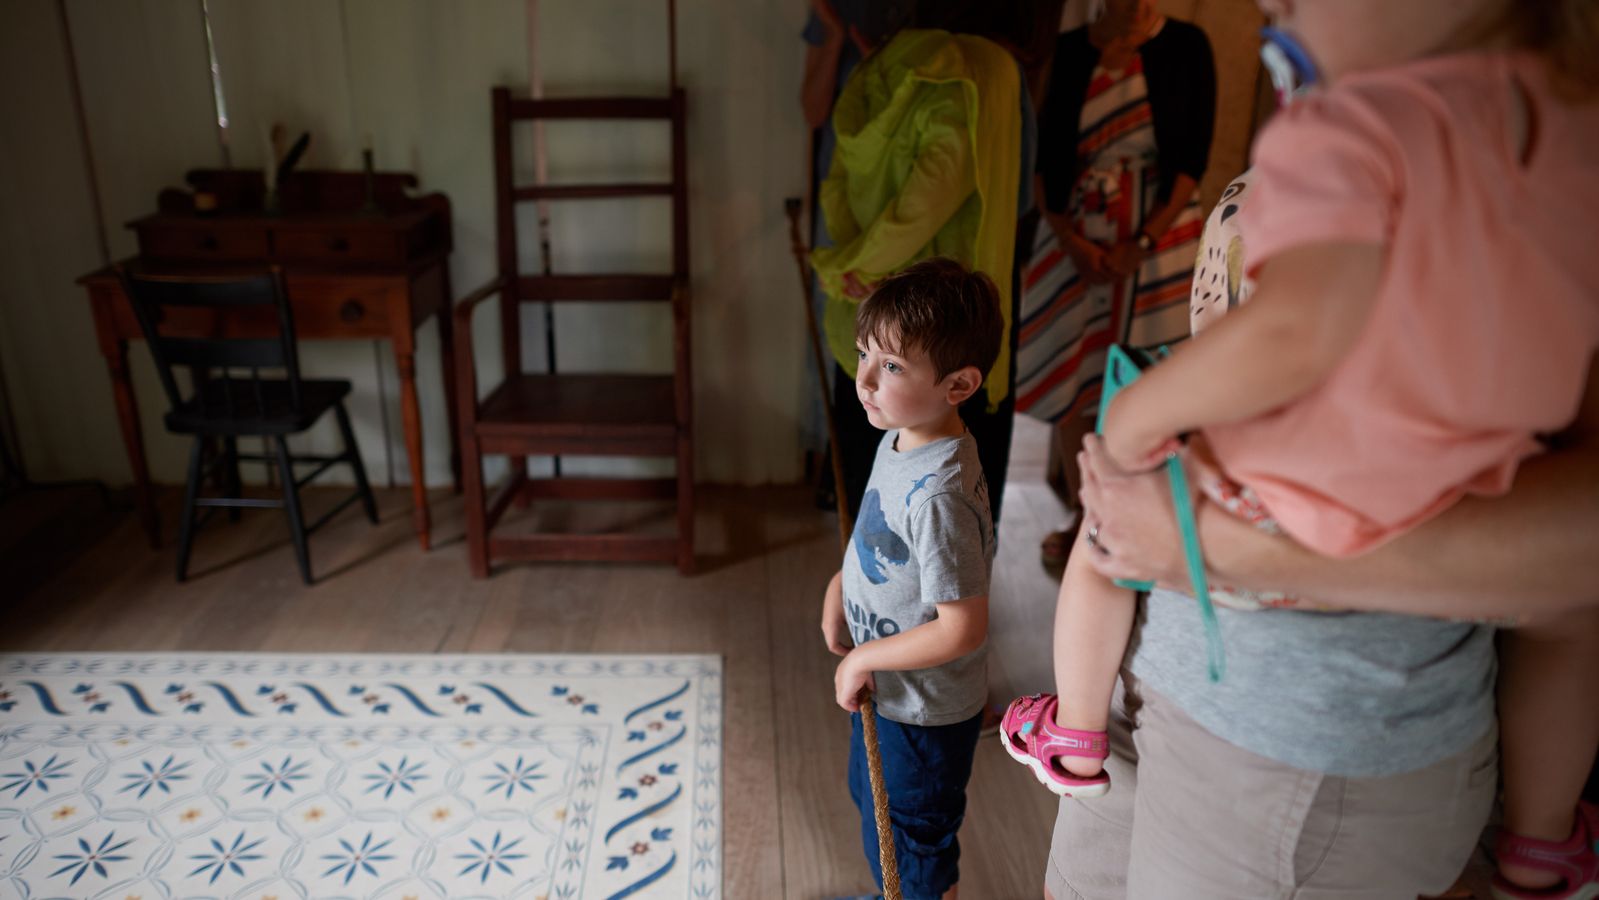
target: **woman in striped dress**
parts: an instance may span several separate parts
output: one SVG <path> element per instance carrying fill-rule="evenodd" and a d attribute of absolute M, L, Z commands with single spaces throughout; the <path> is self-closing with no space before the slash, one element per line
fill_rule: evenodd
<path fill-rule="evenodd" d="M 1048 93 L 1041 113 L 1037 195 L 1042 199 L 1042 220 L 1023 279 L 1017 363 L 1017 410 L 1056 424 L 1051 453 L 1051 480 L 1071 508 L 1076 509 L 1075 466 L 1068 465 L 1096 413 L 1105 354 L 1112 343 L 1151 348 L 1175 342 L 1188 335 L 1188 297 L 1203 221 L 1196 187 L 1207 162 L 1214 120 L 1215 78 L 1209 43 L 1198 27 L 1158 15 L 1151 0 L 1110 0 L 1098 21 L 1059 37 Z M 1069 531 L 1046 537 L 1043 553 L 1045 565 L 1061 565 L 1071 544 Z"/>

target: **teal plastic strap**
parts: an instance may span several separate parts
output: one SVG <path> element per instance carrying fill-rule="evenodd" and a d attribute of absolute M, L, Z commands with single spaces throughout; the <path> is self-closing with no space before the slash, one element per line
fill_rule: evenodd
<path fill-rule="evenodd" d="M 1188 483 L 1181 461 L 1175 453 L 1167 458 L 1167 469 L 1174 507 L 1190 578 L 1199 605 L 1207 642 L 1208 672 L 1210 681 L 1216 684 L 1225 674 L 1225 658 L 1218 620 L 1209 592 L 1203 556 L 1198 536 L 1197 524 Z"/>
<path fill-rule="evenodd" d="M 1187 479 L 1179 458 L 1174 454 L 1167 459 L 1167 473 L 1186 562 L 1200 610 L 1207 643 L 1208 671 L 1211 683 L 1219 682 L 1225 673 L 1225 656 L 1219 625 L 1209 593 L 1201 547 Z M 1102 432 L 1104 417 L 1115 395 L 1138 377 L 1142 366 L 1121 346 L 1113 346 L 1108 349 L 1096 433 Z M 1146 592 L 1154 589 L 1156 583 L 1115 579 L 1116 585 L 1133 590 Z M 1155 358 L 1135 350 L 1146 365 L 1153 364 Z M 1169 355 L 1167 347 L 1160 347 L 1158 353 L 1159 359 Z"/>

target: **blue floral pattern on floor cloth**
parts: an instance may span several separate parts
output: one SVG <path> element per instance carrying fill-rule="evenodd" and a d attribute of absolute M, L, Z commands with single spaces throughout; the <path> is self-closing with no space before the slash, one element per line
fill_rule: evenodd
<path fill-rule="evenodd" d="M 715 656 L 416 656 L 204 654 L 0 654 L 0 897 L 35 898 L 412 898 L 563 900 L 636 897 L 708 899 L 721 897 L 721 661 Z"/>

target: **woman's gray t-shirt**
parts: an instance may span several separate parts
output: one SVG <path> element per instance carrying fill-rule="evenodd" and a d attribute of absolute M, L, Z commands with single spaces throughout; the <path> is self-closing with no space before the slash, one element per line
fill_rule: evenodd
<path fill-rule="evenodd" d="M 1131 671 L 1140 681 L 1169 699 L 1211 733 L 1244 749 L 1298 768 L 1349 777 L 1376 777 L 1418 770 L 1466 749 L 1495 724 L 1494 687 L 1496 668 L 1492 626 L 1375 613 L 1320 613 L 1277 610 L 1250 612 L 1217 608 L 1226 655 L 1226 674 L 1216 685 L 1207 678 L 1206 646 L 1197 602 L 1174 592 L 1156 591 L 1147 599 L 1145 618 L 1132 650 Z"/>

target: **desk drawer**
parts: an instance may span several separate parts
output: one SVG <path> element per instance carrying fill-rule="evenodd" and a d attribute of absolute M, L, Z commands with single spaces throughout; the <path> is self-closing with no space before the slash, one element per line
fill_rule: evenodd
<path fill-rule="evenodd" d="M 270 243 L 267 229 L 263 227 L 235 226 L 221 227 L 206 225 L 195 227 L 165 224 L 142 225 L 138 229 L 140 246 L 143 254 L 153 259 L 187 261 L 229 261 L 264 260 L 270 256 Z"/>
<path fill-rule="evenodd" d="M 302 339 L 392 338 L 390 304 L 394 288 L 380 284 L 335 278 L 297 279 L 290 275 L 287 288 L 297 336 Z M 279 331 L 275 311 L 267 306 L 232 310 L 226 317 L 212 309 L 168 308 L 159 328 L 163 333 L 175 336 L 245 338 L 271 337 Z M 131 306 L 119 288 L 108 288 L 112 298 L 110 305 L 113 333 L 126 338 L 142 338 L 142 332 Z M 398 297 L 403 309 L 403 287 Z"/>
<path fill-rule="evenodd" d="M 330 338 L 391 337 L 390 288 L 364 280 L 332 278 L 298 279 L 291 275 L 288 280 L 287 291 L 291 301 L 297 333 L 303 337 Z"/>
<path fill-rule="evenodd" d="M 342 262 L 365 263 L 403 263 L 406 259 L 406 249 L 402 239 L 403 235 L 390 230 L 373 230 L 342 228 L 311 228 L 287 226 L 274 229 L 276 257 L 285 263 L 293 262 L 336 264 Z"/>

